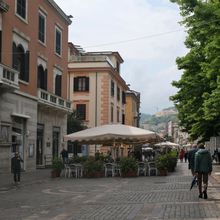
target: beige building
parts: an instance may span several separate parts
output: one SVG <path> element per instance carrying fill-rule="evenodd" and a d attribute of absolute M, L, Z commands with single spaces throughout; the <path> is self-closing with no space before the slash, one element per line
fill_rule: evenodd
<path fill-rule="evenodd" d="M 22 165 L 24 170 L 34 169 L 37 167 L 45 166 L 47 162 L 51 163 L 52 158 L 58 156 L 62 142 L 63 135 L 66 134 L 67 113 L 71 110 L 67 95 L 66 84 L 67 86 L 67 67 L 68 45 L 68 26 L 72 23 L 69 18 L 58 6 L 53 0 L 6 0 L 0 2 L 0 109 L 0 172 L 9 172 L 11 168 L 11 158 L 15 151 L 19 152 L 24 161 Z"/>
<path fill-rule="evenodd" d="M 68 66 L 69 76 L 69 84 L 68 91 L 70 91 L 70 99 L 72 103 L 72 108 L 76 110 L 79 117 L 88 127 L 95 127 L 101 125 L 115 123 L 125 124 L 125 93 L 128 87 L 120 74 L 120 66 L 123 62 L 123 60 L 118 52 L 85 52 L 71 43 L 69 43 L 69 62 Z M 94 154 L 96 150 L 100 150 L 100 146 L 90 146 L 89 153 Z"/>
<path fill-rule="evenodd" d="M 127 91 L 126 92 L 126 99 L 125 116 L 125 124 L 128 125 L 136 127 L 138 127 L 141 125 L 139 124 L 140 118 L 140 93 L 133 90 L 129 90 Z"/>

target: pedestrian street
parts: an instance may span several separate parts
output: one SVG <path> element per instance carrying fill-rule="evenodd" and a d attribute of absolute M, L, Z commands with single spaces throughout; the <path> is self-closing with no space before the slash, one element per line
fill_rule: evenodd
<path fill-rule="evenodd" d="M 203 220 L 201 219 L 213 220 L 220 219 L 220 185 L 212 177 L 208 192 L 208 200 L 198 199 L 198 190 L 195 186 L 191 191 L 189 189 L 192 178 L 190 172 L 187 168 L 187 163 L 178 163 L 177 171 L 164 177 L 158 176 L 130 178 L 113 177 L 99 178 L 83 178 L 79 179 L 62 177 L 53 179 L 49 177 L 45 180 L 36 184 L 29 184 L 21 181 L 20 185 L 12 187 L 5 191 L 0 191 L 0 219 L 9 220 L 17 219 L 28 220 L 38 219 L 41 220 L 99 220 L 103 219 L 110 220 L 132 219 L 137 220 L 180 219 L 191 220 Z"/>

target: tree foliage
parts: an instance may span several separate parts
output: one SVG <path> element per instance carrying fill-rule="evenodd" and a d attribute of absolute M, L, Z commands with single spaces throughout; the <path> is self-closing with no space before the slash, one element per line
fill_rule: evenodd
<path fill-rule="evenodd" d="M 86 125 L 85 127 L 83 123 L 80 119 L 78 119 L 76 111 L 73 111 L 72 113 L 68 115 L 67 122 L 67 134 L 73 133 L 78 131 L 86 129 Z"/>
<path fill-rule="evenodd" d="M 176 62 L 177 62 L 178 69 L 183 70 L 183 74 L 180 80 L 172 82 L 173 86 L 178 87 L 178 92 L 171 97 L 178 111 L 178 116 L 180 121 L 180 125 L 190 134 L 193 139 L 200 138 L 207 140 L 212 136 L 217 135 L 220 131 L 220 0 L 171 0 L 179 5 L 181 14 L 183 18 L 182 24 L 185 25 L 188 34 L 185 41 L 185 45 L 189 50 L 187 54 L 183 57 L 177 58 Z"/>

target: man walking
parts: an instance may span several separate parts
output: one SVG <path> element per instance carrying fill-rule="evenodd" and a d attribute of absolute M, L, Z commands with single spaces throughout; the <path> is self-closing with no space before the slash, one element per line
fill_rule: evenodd
<path fill-rule="evenodd" d="M 63 161 L 64 164 L 68 163 L 68 152 L 64 147 L 63 145 L 63 148 L 60 154 L 61 154 Z"/>
<path fill-rule="evenodd" d="M 188 153 L 188 168 L 190 169 L 193 176 L 195 175 L 194 168 L 195 159 L 195 155 L 198 150 L 197 146 L 195 143 L 193 146 L 193 150 L 192 148 Z"/>
<path fill-rule="evenodd" d="M 205 150 L 204 144 L 201 144 L 197 147 L 200 149 L 196 152 L 195 157 L 195 165 L 194 169 L 198 179 L 199 194 L 199 198 L 203 198 L 206 199 L 208 198 L 207 194 L 208 182 L 208 175 L 211 175 L 212 169 L 212 158 L 210 153 L 206 148 Z M 202 182 L 203 184 L 203 192 L 202 189 Z"/>
<path fill-rule="evenodd" d="M 14 175 L 14 182 L 19 184 L 20 182 L 20 178 L 21 166 L 21 162 L 23 162 L 23 161 L 20 156 L 18 152 L 16 152 L 14 157 L 12 159 L 12 171 Z"/>

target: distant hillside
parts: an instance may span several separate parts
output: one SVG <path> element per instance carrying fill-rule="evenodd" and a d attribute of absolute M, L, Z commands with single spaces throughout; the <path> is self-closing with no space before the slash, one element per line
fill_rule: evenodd
<path fill-rule="evenodd" d="M 140 122 L 143 123 L 146 121 L 148 121 L 152 116 L 153 115 L 142 113 L 141 114 Z"/>
<path fill-rule="evenodd" d="M 143 124 L 157 125 L 161 123 L 166 123 L 170 121 L 172 121 L 176 122 L 177 120 L 177 112 L 175 108 L 174 107 L 170 107 L 165 109 L 164 109 L 159 112 L 155 113 L 155 115 L 145 114 L 146 113 L 141 113 L 141 118 L 140 122 Z"/>

